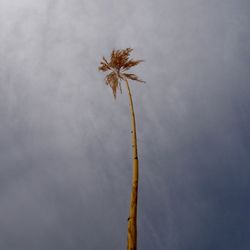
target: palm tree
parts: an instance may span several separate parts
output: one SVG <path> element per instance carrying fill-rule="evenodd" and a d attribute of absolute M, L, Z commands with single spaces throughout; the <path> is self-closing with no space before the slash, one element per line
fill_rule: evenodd
<path fill-rule="evenodd" d="M 127 250 L 137 250 L 137 208 L 138 186 L 138 179 L 139 175 L 137 146 L 136 129 L 135 116 L 134 112 L 132 96 L 128 81 L 128 79 L 139 82 L 145 82 L 138 78 L 136 74 L 127 73 L 127 70 L 144 61 L 142 60 L 137 60 L 129 59 L 130 53 L 134 50 L 130 48 L 127 48 L 123 50 L 113 50 L 110 57 L 110 61 L 107 61 L 104 57 L 100 64 L 99 70 L 104 72 L 108 72 L 105 78 L 106 84 L 112 88 L 114 97 L 115 99 L 117 90 L 119 88 L 122 94 L 121 82 L 124 81 L 126 84 L 127 89 L 129 98 L 129 102 L 131 118 L 132 147 L 133 161 L 133 168 L 132 185 L 130 207 L 129 211 L 128 226 L 127 246 Z"/>

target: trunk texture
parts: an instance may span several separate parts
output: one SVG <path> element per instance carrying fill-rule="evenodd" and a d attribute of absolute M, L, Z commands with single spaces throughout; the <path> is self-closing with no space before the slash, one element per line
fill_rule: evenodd
<path fill-rule="evenodd" d="M 136 250 L 137 248 L 137 209 L 138 185 L 139 169 L 137 149 L 136 127 L 135 117 L 132 97 L 128 81 L 127 82 L 127 79 L 125 80 L 128 92 L 129 98 L 129 102 L 131 118 L 131 124 L 132 146 L 132 159 L 133 165 L 132 184 L 131 197 L 129 214 L 128 223 L 128 227 L 127 246 L 127 250 Z"/>

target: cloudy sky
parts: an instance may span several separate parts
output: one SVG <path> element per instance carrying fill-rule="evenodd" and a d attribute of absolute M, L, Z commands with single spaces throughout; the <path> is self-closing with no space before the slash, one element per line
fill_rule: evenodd
<path fill-rule="evenodd" d="M 111 89 L 104 84 L 104 75 L 97 70 L 101 56 L 108 57 L 112 49 L 134 47 L 133 57 L 146 61 L 137 67 L 136 72 L 147 84 L 131 83 L 137 121 L 140 170 L 138 224 L 138 249 L 149 250 L 236 250 L 250 250 L 250 131 L 250 0 L 154 0 L 92 0 L 0 0 L 0 249 L 7 250 L 111 250 L 126 249 L 126 236 L 131 177 L 130 119 L 126 91 L 114 101 Z"/>

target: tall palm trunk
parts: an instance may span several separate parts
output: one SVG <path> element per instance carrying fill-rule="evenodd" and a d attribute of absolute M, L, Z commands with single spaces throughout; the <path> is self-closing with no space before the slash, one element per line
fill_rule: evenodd
<path fill-rule="evenodd" d="M 135 117 L 132 97 L 128 81 L 125 79 L 129 97 L 129 102 L 131 118 L 131 123 L 132 145 L 132 150 L 133 156 L 132 154 L 133 169 L 132 184 L 131 197 L 129 214 L 128 223 L 128 227 L 127 246 L 127 250 L 136 250 L 137 248 L 137 207 L 138 185 L 138 179 L 139 175 L 138 160 L 137 147 L 136 128 Z"/>

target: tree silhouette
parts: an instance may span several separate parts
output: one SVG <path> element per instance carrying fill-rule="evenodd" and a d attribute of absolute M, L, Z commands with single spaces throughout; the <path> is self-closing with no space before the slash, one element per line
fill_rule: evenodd
<path fill-rule="evenodd" d="M 130 207 L 129 212 L 128 225 L 127 246 L 127 250 L 137 250 L 137 207 L 138 187 L 139 169 L 137 147 L 136 126 L 134 110 L 133 105 L 133 101 L 128 79 L 139 82 L 145 82 L 140 80 L 137 75 L 126 72 L 131 68 L 144 61 L 142 60 L 129 59 L 130 53 L 134 50 L 130 48 L 127 48 L 123 50 L 113 50 L 110 57 L 110 61 L 107 61 L 105 57 L 103 57 L 100 63 L 99 70 L 108 73 L 105 78 L 106 84 L 111 87 L 113 92 L 114 98 L 116 98 L 117 90 L 119 88 L 122 94 L 121 82 L 125 81 L 128 93 L 131 119 L 132 148 L 133 166 L 132 185 Z"/>

